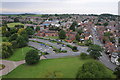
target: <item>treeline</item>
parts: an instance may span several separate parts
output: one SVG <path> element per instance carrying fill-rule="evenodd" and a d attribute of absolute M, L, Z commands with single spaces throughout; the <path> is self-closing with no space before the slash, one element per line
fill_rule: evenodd
<path fill-rule="evenodd" d="M 15 25 L 15 27 L 11 28 L 10 28 L 6 25 L 5 24 L 2 28 L 2 37 L 6 37 L 8 40 L 2 42 L 2 52 L 0 57 L 2 58 L 6 58 L 10 57 L 13 53 L 14 49 L 19 48 L 21 48 L 27 46 L 27 44 L 29 40 L 28 40 L 30 36 L 34 34 L 34 28 L 33 27 L 29 27 L 29 26 L 25 28 L 24 27 L 23 25 Z"/>

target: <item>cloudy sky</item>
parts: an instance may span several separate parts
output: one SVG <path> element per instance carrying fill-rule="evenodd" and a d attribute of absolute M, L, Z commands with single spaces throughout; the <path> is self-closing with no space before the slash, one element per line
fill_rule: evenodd
<path fill-rule="evenodd" d="M 105 13 L 118 14 L 118 4 L 119 0 L 2 0 L 1 4 L 1 8 L 0 9 L 2 13 L 27 13 L 48 14 L 56 14 L 54 13 L 63 14 L 67 13 L 69 14 L 73 14 L 71 13 L 78 14 L 100 14 Z"/>

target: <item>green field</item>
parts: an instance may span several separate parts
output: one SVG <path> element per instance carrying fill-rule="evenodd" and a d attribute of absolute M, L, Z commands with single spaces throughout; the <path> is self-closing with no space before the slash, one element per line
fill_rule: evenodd
<path fill-rule="evenodd" d="M 13 55 L 6 59 L 6 60 L 17 61 L 24 60 L 25 56 L 28 51 L 32 49 L 33 48 L 27 47 L 22 47 L 24 48 L 19 48 L 14 51 Z"/>
<path fill-rule="evenodd" d="M 83 63 L 90 61 L 94 62 L 96 60 L 90 59 L 84 60 L 80 60 L 79 57 L 67 57 L 63 58 L 53 59 L 41 60 L 38 64 L 30 66 L 29 66 L 25 64 L 21 65 L 7 75 L 2 77 L 9 78 L 54 78 L 56 74 L 57 79 L 58 78 L 75 78 L 79 67 L 81 67 Z M 106 68 L 107 73 L 111 75 L 111 77 L 115 78 L 115 75 L 112 74 L 112 71 Z"/>
<path fill-rule="evenodd" d="M 21 23 L 10 23 L 8 24 L 7 25 L 7 26 L 12 28 L 13 27 L 16 25 L 25 25 Z"/>

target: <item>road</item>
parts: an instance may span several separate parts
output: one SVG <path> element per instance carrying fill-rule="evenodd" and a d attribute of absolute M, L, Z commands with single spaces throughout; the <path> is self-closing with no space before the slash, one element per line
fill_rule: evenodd
<path fill-rule="evenodd" d="M 102 55 L 99 59 L 105 66 L 114 71 L 114 70 L 117 66 L 111 62 L 107 55 L 106 55 L 104 51 L 103 50 Z M 93 38 L 94 44 L 95 44 L 99 45 L 103 47 L 103 44 L 96 38 L 97 36 L 97 34 L 95 30 L 93 29 L 92 28 Z"/>

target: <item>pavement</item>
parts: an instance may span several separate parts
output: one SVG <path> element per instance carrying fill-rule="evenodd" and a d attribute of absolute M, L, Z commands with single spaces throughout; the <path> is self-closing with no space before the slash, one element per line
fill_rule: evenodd
<path fill-rule="evenodd" d="M 0 76 L 8 74 L 10 72 L 20 65 L 25 63 L 25 60 L 17 61 L 12 61 L 4 60 L 0 60 L 0 64 L 6 65 L 5 66 L 5 68 L 1 70 L 0 71 Z M 46 59 L 46 57 L 45 56 L 41 56 L 40 59 L 41 60 L 42 59 Z"/>
<path fill-rule="evenodd" d="M 16 61 L 10 61 L 4 60 L 0 60 L 0 64 L 4 64 L 5 66 L 5 68 L 1 70 L 0 71 L 0 76 L 5 75 L 12 71 L 13 70 L 18 66 L 25 63 L 24 59 L 23 61 L 14 62 Z"/>

